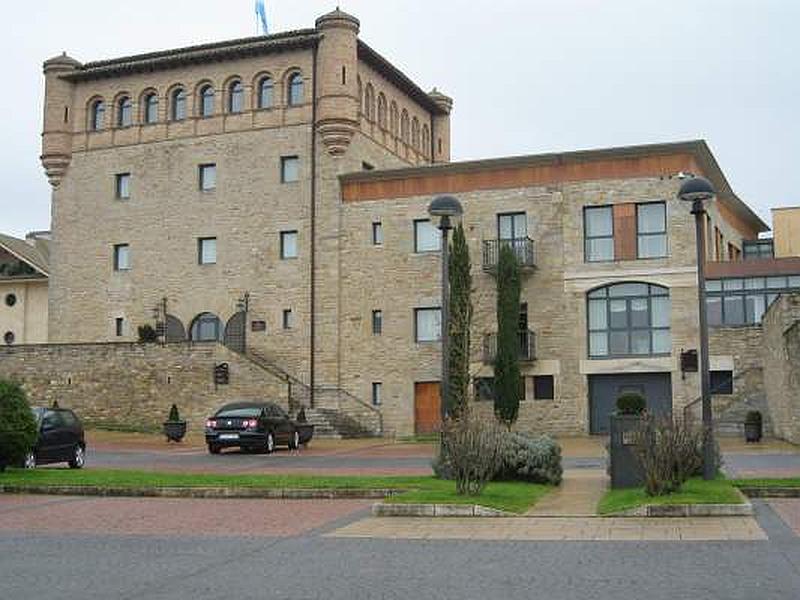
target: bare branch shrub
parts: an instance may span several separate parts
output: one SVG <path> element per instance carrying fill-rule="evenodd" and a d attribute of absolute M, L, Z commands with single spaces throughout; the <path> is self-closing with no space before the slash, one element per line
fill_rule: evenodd
<path fill-rule="evenodd" d="M 456 492 L 461 495 L 479 495 L 485 486 L 494 476 L 502 466 L 503 431 L 494 418 L 483 420 L 466 406 L 457 417 L 445 421 L 443 432 L 443 453 L 447 458 L 448 466 L 456 482 Z"/>

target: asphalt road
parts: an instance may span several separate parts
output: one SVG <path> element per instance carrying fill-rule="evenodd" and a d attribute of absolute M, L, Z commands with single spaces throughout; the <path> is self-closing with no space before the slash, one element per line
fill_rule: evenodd
<path fill-rule="evenodd" d="M 64 600 L 271 599 L 459 599 L 625 599 L 762 600 L 797 598 L 800 587 L 800 541 L 768 505 L 758 503 L 758 521 L 769 537 L 769 541 L 711 543 L 699 542 L 506 542 L 345 539 L 322 536 L 363 515 L 363 511 L 348 512 L 321 525 L 295 534 L 210 536 L 194 529 L 175 536 L 0 531 L 0 598 L 11 600 Z M 68 503 L 50 508 L 61 515 L 67 529 L 72 517 Z M 25 511 L 23 505 L 4 510 Z"/>

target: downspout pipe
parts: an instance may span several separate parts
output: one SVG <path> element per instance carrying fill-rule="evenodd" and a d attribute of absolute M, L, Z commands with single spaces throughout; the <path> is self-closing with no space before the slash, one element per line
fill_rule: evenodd
<path fill-rule="evenodd" d="M 315 43 L 312 49 L 312 110 L 311 137 L 311 157 L 310 168 L 311 172 L 310 193 L 310 353 L 309 357 L 310 377 L 309 403 L 313 409 L 315 402 L 315 351 L 316 347 L 315 340 L 316 329 L 315 325 L 316 315 L 315 310 L 316 288 L 316 228 L 317 150 L 316 136 L 317 116 L 317 101 L 318 43 Z"/>

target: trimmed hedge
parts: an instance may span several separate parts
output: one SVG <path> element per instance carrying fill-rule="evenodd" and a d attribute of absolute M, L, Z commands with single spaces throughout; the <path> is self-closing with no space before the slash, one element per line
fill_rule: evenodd
<path fill-rule="evenodd" d="M 35 444 L 38 436 L 38 428 L 24 391 L 19 384 L 4 380 L 0 380 L 0 472 L 8 465 L 21 462 Z"/>

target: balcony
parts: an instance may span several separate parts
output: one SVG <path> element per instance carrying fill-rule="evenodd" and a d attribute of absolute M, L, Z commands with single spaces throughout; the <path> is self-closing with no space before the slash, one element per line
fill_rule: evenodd
<path fill-rule="evenodd" d="M 535 332 L 528 330 L 523 330 L 518 332 L 518 342 L 519 360 L 522 362 L 531 362 L 536 360 Z M 484 364 L 490 365 L 495 362 L 497 351 L 497 333 L 492 332 L 484 335 L 483 344 L 483 360 Z"/>
<path fill-rule="evenodd" d="M 499 260 L 500 249 L 504 246 L 509 246 L 514 253 L 521 271 L 524 271 L 536 268 L 534 248 L 534 241 L 527 237 L 520 237 L 522 238 L 483 240 L 482 264 L 483 270 L 492 273 L 496 272 Z"/>

